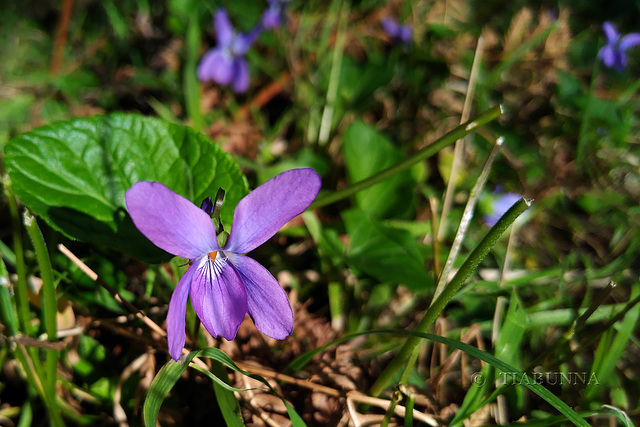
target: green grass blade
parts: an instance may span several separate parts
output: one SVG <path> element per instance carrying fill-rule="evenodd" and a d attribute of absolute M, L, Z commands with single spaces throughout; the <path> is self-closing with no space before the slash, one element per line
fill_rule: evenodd
<path fill-rule="evenodd" d="M 223 352 L 216 348 L 206 348 L 189 353 L 178 362 L 170 361 L 162 367 L 154 379 L 146 397 L 143 409 L 143 416 L 146 427 L 152 427 L 156 425 L 158 413 L 163 401 L 187 367 L 191 366 L 204 373 L 212 379 L 217 386 L 226 391 L 234 391 L 243 392 L 249 389 L 237 389 L 229 385 L 217 375 L 194 365 L 189 365 L 195 357 L 208 357 L 233 370 L 258 381 L 262 383 L 267 387 L 266 391 L 270 392 L 281 399 L 285 405 L 293 427 L 305 427 L 306 425 L 294 408 L 262 377 L 242 370 Z M 221 411 L 231 410 L 230 406 L 223 409 L 221 405 Z"/>
<path fill-rule="evenodd" d="M 9 291 L 9 276 L 3 259 L 0 257 L 0 313 L 2 322 L 7 326 L 8 332 L 11 335 L 15 335 L 18 331 L 18 319 L 14 304 Z"/>
<path fill-rule="evenodd" d="M 311 210 L 334 203 L 338 201 L 349 197 L 361 191 L 385 180 L 436 154 L 441 150 L 467 135 L 479 127 L 498 118 L 502 113 L 502 106 L 495 106 L 479 115 L 475 118 L 455 128 L 442 137 L 420 150 L 411 156 L 385 169 L 370 177 L 355 183 L 343 189 L 319 196 L 307 210 Z"/>
<path fill-rule="evenodd" d="M 531 205 L 532 201 L 523 198 L 512 206 L 489 231 L 467 258 L 455 275 L 446 285 L 440 295 L 431 304 L 415 329 L 416 332 L 427 332 L 452 298 L 455 296 L 469 276 L 473 273 L 502 235 L 518 217 L 522 213 Z M 422 343 L 419 336 L 410 336 L 401 349 L 378 377 L 370 389 L 370 394 L 377 397 L 388 384 L 399 369 L 407 369 L 411 355 Z"/>
<path fill-rule="evenodd" d="M 13 252 L 15 255 L 16 272 L 18 277 L 15 289 L 17 309 L 22 331 L 25 335 L 32 335 L 34 329 L 31 324 L 31 316 L 28 295 L 26 275 L 26 267 L 24 259 L 24 252 L 20 217 L 16 200 L 11 181 L 8 175 L 2 176 L 2 183 L 4 187 L 4 194 L 7 200 L 11 219 L 13 242 Z"/>
<path fill-rule="evenodd" d="M 217 348 L 208 348 L 197 351 L 198 355 L 202 357 L 210 357 L 220 362 L 233 370 L 258 381 L 259 381 L 268 387 L 269 392 L 280 398 L 285 405 L 293 427 L 302 427 L 307 426 L 295 410 L 276 390 L 272 388 L 268 381 L 261 376 L 244 371 L 237 366 L 230 357 Z"/>
<path fill-rule="evenodd" d="M 534 380 L 527 377 L 525 373 L 513 367 L 490 354 L 460 341 L 428 333 L 398 330 L 376 330 L 366 332 L 350 334 L 342 337 L 322 346 L 295 359 L 288 367 L 293 370 L 298 370 L 305 366 L 314 356 L 329 347 L 352 339 L 364 335 L 388 334 L 392 335 L 416 337 L 420 339 L 428 339 L 462 351 L 487 363 L 499 370 L 509 375 L 509 378 L 514 378 L 513 383 L 525 386 L 553 406 L 568 420 L 578 426 L 588 427 L 589 425 L 580 415 L 565 403 L 552 393 Z"/>
<path fill-rule="evenodd" d="M 623 355 L 640 319 L 640 305 L 637 305 L 626 313 L 615 336 L 611 342 L 609 342 L 610 334 L 604 334 L 595 357 L 594 364 L 592 371 L 599 380 L 597 383 L 590 383 L 587 387 L 584 398 L 587 401 L 592 401 L 608 382 L 606 380 L 612 376 L 616 367 L 617 362 Z M 630 299 L 634 298 L 639 294 L 637 285 L 632 294 Z"/>

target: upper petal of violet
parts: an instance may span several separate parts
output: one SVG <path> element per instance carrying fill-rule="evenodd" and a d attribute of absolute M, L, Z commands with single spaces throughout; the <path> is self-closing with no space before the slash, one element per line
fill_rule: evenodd
<path fill-rule="evenodd" d="M 320 190 L 321 180 L 320 176 L 311 168 L 294 169 L 280 174 L 258 187 L 242 199 L 236 207 L 232 226 L 226 250 L 241 254 L 251 251 L 273 236 L 279 229 L 296 216 L 304 211 L 313 201 Z"/>
<path fill-rule="evenodd" d="M 619 34 L 613 25 L 609 22 L 604 22 L 603 25 L 603 30 L 605 34 L 607 41 L 608 44 L 612 44 L 616 43 L 619 37 Z"/>
<path fill-rule="evenodd" d="M 640 45 L 640 33 L 629 33 L 621 38 L 620 43 L 620 50 L 625 51 L 631 47 L 638 45 Z"/>
<path fill-rule="evenodd" d="M 233 27 L 231 23 L 227 14 L 226 10 L 220 9 L 214 14 L 214 28 L 216 35 L 217 41 L 219 46 L 224 47 L 229 47 L 233 40 L 234 36 L 234 32 Z"/>
<path fill-rule="evenodd" d="M 174 255 L 192 259 L 197 258 L 212 251 L 218 251 L 218 246 L 214 226 L 209 216 L 190 201 L 157 182 L 139 181 L 132 186 L 125 194 L 126 205 L 133 222 L 140 232 L 158 247 Z"/>
<path fill-rule="evenodd" d="M 241 56 L 245 54 L 249 50 L 251 46 L 256 40 L 259 36 L 261 32 L 261 28 L 259 26 L 255 26 L 249 33 L 245 34 L 238 34 L 234 39 L 230 46 L 231 53 L 236 56 Z"/>

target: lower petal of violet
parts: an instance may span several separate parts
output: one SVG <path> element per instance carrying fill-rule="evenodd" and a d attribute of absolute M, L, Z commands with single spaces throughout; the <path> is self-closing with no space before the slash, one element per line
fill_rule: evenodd
<path fill-rule="evenodd" d="M 248 311 L 255 324 L 256 328 L 269 337 L 276 339 L 283 339 L 290 335 L 293 330 L 294 318 L 292 310 L 288 300 L 287 294 L 270 272 L 258 262 L 249 257 L 236 254 L 229 254 L 229 259 L 242 278 L 246 287 L 247 293 Z"/>
<path fill-rule="evenodd" d="M 196 313 L 207 331 L 214 337 L 219 335 L 228 340 L 234 339 L 238 329 L 247 312 L 247 295 L 244 284 L 234 268 L 230 267 L 223 255 L 219 253 L 215 262 L 205 257 L 199 264 L 191 282 L 191 302 Z"/>
<path fill-rule="evenodd" d="M 221 49 L 215 48 L 206 53 L 202 59 L 198 67 L 197 72 L 198 79 L 203 82 L 211 80 L 219 84 L 224 85 L 229 84 L 232 80 L 234 78 L 233 59 Z"/>
<path fill-rule="evenodd" d="M 615 62 L 615 53 L 614 49 L 610 46 L 608 45 L 604 45 L 599 52 L 598 56 L 603 62 L 606 66 L 610 68 L 614 66 Z"/>
<path fill-rule="evenodd" d="M 243 93 L 249 88 L 250 78 L 248 64 L 244 58 L 236 58 L 234 62 L 235 75 L 233 81 L 233 87 L 234 91 L 238 93 Z"/>
<path fill-rule="evenodd" d="M 196 270 L 196 266 L 191 266 L 182 277 L 178 283 L 172 295 L 169 305 L 166 322 L 167 324 L 167 336 L 169 351 L 172 358 L 177 361 L 180 357 L 185 344 L 185 320 L 187 300 L 193 276 Z"/>

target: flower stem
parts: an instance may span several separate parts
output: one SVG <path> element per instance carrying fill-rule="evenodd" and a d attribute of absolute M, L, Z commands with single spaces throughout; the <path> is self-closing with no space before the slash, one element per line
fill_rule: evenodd
<path fill-rule="evenodd" d="M 459 139 L 462 138 L 477 128 L 484 125 L 489 122 L 494 120 L 502 114 L 502 110 L 501 106 L 495 106 L 479 115 L 474 119 L 458 126 L 448 133 L 434 142 L 420 150 L 411 156 L 381 171 L 375 175 L 353 184 L 341 190 L 333 192 L 318 198 L 308 209 L 314 209 L 328 205 L 349 197 L 359 192 L 383 181 L 438 153 L 441 149 L 452 144 Z"/>
<path fill-rule="evenodd" d="M 57 341 L 57 325 L 56 321 L 57 307 L 57 302 L 55 285 L 52 267 L 47 247 L 44 238 L 35 218 L 28 210 L 25 210 L 23 217 L 25 227 L 32 241 L 41 275 L 42 283 L 43 310 L 43 321 L 49 342 Z M 48 396 L 49 406 L 48 408 L 52 419 L 52 425 L 54 422 L 54 418 L 59 418 L 56 394 L 57 374 L 59 352 L 55 349 L 50 348 L 46 350 L 46 379 L 44 393 Z"/>
<path fill-rule="evenodd" d="M 426 333 L 430 328 L 449 302 L 455 296 L 466 280 L 473 272 L 506 230 L 516 219 L 522 213 L 530 206 L 531 200 L 522 199 L 507 211 L 485 236 L 469 256 L 452 279 L 443 290 L 440 295 L 430 306 L 414 331 L 420 333 Z M 398 353 L 381 374 L 370 389 L 369 394 L 373 396 L 378 396 L 391 380 L 396 373 L 405 366 L 410 359 L 415 360 L 411 356 L 422 343 L 422 339 L 417 336 L 410 336 Z"/>
<path fill-rule="evenodd" d="M 25 227 L 32 241 L 36 256 L 43 284 L 43 322 L 49 341 L 57 341 L 56 309 L 57 301 L 53 273 L 47 247 L 40 229 L 34 216 L 26 209 L 23 216 Z"/>

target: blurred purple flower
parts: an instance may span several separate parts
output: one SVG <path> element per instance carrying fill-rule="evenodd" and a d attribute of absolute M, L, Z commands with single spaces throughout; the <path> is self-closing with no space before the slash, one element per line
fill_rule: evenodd
<path fill-rule="evenodd" d="M 615 68 L 618 72 L 622 72 L 627 65 L 626 50 L 632 47 L 640 44 L 640 33 L 630 33 L 621 37 L 621 35 L 610 22 L 603 22 L 603 28 L 606 38 L 606 45 L 601 48 L 598 54 L 598 58 L 609 68 Z"/>
<path fill-rule="evenodd" d="M 268 0 L 269 4 L 268 8 L 264 11 L 261 20 L 261 24 L 263 28 L 269 30 L 273 30 L 280 27 L 284 23 L 285 19 L 285 15 L 284 10 L 288 6 L 289 2 L 288 0 Z"/>
<path fill-rule="evenodd" d="M 249 86 L 249 71 L 247 62 L 244 56 L 260 33 L 259 25 L 247 34 L 236 33 L 233 28 L 225 10 L 221 9 L 214 14 L 214 27 L 218 45 L 204 55 L 197 69 L 197 77 L 203 82 L 211 80 L 222 85 L 232 84 L 233 89 L 239 93 L 246 91 Z"/>
<path fill-rule="evenodd" d="M 409 46 L 411 44 L 413 31 L 411 27 L 404 25 L 399 24 L 398 22 L 391 18 L 385 18 L 381 20 L 381 24 L 385 32 L 387 33 L 394 43 L 401 44 L 405 46 Z"/>
<path fill-rule="evenodd" d="M 508 192 L 493 196 L 493 198 L 490 202 L 487 208 L 488 212 L 484 217 L 484 221 L 488 226 L 493 227 L 504 214 L 517 202 L 523 197 L 518 194 Z"/>
<path fill-rule="evenodd" d="M 158 247 L 174 255 L 190 259 L 190 266 L 179 281 L 171 298 L 167 316 L 167 336 L 170 356 L 175 360 L 179 359 L 185 343 L 185 319 L 187 299 L 190 295 L 193 308 L 204 326 L 213 337 L 219 335 L 229 340 L 233 339 L 247 312 L 261 332 L 275 339 L 283 339 L 292 333 L 293 327 L 293 314 L 286 293 L 269 271 L 252 258 L 243 255 L 264 243 L 290 220 L 305 210 L 315 198 L 320 188 L 321 179 L 313 169 L 294 169 L 280 174 L 257 188 L 241 200 L 236 207 L 231 231 L 223 248 L 219 246 L 213 221 L 205 211 L 158 182 L 142 181 L 135 183 L 125 194 L 127 208 L 136 227 Z"/>

